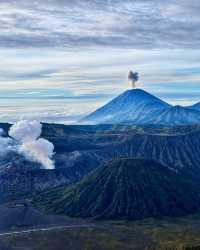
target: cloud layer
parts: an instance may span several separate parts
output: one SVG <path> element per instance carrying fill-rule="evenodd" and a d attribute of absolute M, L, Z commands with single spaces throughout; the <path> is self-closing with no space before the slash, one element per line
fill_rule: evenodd
<path fill-rule="evenodd" d="M 171 0 L 166 1 L 156 0 L 138 0 L 134 1 L 130 0 L 73 0 L 30 1 L 28 0 L 3 0 L 0 4 L 0 47 L 7 47 L 21 48 L 30 47 L 69 47 L 108 46 L 149 49 L 150 48 L 200 48 L 200 35 L 199 31 L 200 19 L 199 13 L 200 7 L 200 2 L 196 0 L 185 1 Z"/>

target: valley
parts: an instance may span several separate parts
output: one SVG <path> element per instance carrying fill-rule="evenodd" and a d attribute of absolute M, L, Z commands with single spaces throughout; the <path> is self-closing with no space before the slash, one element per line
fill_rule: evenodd
<path fill-rule="evenodd" d="M 184 250 L 197 249 L 200 245 L 200 214 L 178 218 L 166 218 L 161 220 L 155 219 L 148 219 L 140 221 L 93 221 L 85 219 L 81 223 L 78 219 L 70 225 L 69 222 L 69 218 L 67 224 L 63 226 L 51 226 L 43 228 L 31 229 L 30 230 L 26 228 L 18 229 L 18 233 L 0 234 L 0 250 L 13 250 L 17 249 L 24 250 L 54 250 L 58 248 L 61 250 L 71 249 L 80 250 L 93 250 L 94 248 L 100 250 L 122 250 L 120 249 L 129 250 L 164 250 L 173 249 Z"/>

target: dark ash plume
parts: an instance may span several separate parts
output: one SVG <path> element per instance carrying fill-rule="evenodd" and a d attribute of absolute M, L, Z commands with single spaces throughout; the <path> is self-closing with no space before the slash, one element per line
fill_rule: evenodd
<path fill-rule="evenodd" d="M 136 87 L 136 83 L 139 79 L 139 75 L 138 72 L 134 72 L 130 71 L 128 75 L 128 81 L 131 87 L 131 88 L 135 88 Z"/>

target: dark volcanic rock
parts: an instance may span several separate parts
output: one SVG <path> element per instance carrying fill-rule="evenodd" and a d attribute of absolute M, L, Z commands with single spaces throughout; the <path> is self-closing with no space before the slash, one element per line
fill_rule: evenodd
<path fill-rule="evenodd" d="M 62 216 L 55 216 L 47 215 L 43 213 L 35 208 L 27 201 L 23 200 L 18 200 L 20 201 L 15 201 L 2 204 L 0 204 L 0 231 L 3 232 L 11 230 L 18 231 L 17 229 L 28 229 L 40 227 L 44 227 L 48 225 L 50 226 L 60 225 L 68 223 L 68 219 Z M 1 247 L 1 243 L 0 245 L 0 249 L 2 250 Z"/>
<path fill-rule="evenodd" d="M 173 134 L 168 134 L 165 131 L 154 134 L 148 133 L 141 128 L 142 132 L 134 131 L 118 131 L 115 136 L 115 140 L 111 140 L 106 143 L 104 141 L 104 146 L 98 149 L 88 150 L 77 150 L 73 152 L 68 152 L 65 154 L 60 154 L 57 159 L 58 167 L 75 168 L 80 170 L 80 175 L 89 173 L 92 170 L 108 160 L 126 157 L 127 158 L 140 158 L 151 159 L 173 168 L 178 169 L 185 167 L 190 167 L 199 171 L 198 175 L 200 176 L 200 131 L 190 132 L 185 131 L 185 134 L 178 134 L 179 128 L 176 129 Z M 99 137 L 106 137 L 106 135 L 101 135 L 97 134 L 92 137 L 91 141 L 96 139 L 98 145 L 101 145 Z M 107 136 L 109 137 L 112 132 Z"/>
<path fill-rule="evenodd" d="M 41 166 L 39 164 L 28 161 L 22 156 L 12 152 L 0 159 L 1 166 L 0 167 L 0 203 L 6 202 L 10 200 L 20 199 L 22 197 L 27 197 L 32 195 L 37 192 L 40 192 L 48 188 L 60 186 L 64 184 L 66 185 L 72 183 L 72 181 L 79 180 L 76 173 L 76 169 L 69 169 L 67 172 L 66 169 L 59 169 L 49 170 L 41 169 Z"/>
<path fill-rule="evenodd" d="M 77 217 L 91 217 L 107 219 L 140 219 L 148 217 L 175 216 L 179 216 L 192 213 L 199 209 L 200 201 L 199 187 L 193 183 L 190 176 L 176 171 L 150 160 L 138 159 L 119 159 L 121 160 L 111 161 L 81 181 L 67 188 L 65 187 L 50 190 L 36 197 L 34 203 L 48 211 Z"/>
<path fill-rule="evenodd" d="M 16 227 L 35 226 L 48 224 L 49 220 L 48 216 L 44 215 L 39 211 L 31 206 L 27 203 L 22 201 L 17 201 L 15 202 L 3 204 L 0 205 L 0 211 L 1 215 L 0 220 L 0 230 L 4 230 L 9 229 Z"/>

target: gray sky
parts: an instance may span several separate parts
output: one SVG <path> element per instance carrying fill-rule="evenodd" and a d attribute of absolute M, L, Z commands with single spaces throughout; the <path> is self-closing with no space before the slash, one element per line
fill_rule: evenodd
<path fill-rule="evenodd" d="M 11 116 L 22 117 L 21 110 L 24 110 L 24 117 L 32 111 L 35 117 L 49 116 L 62 117 L 86 113 L 90 112 L 127 88 L 127 82 L 126 78 L 129 70 L 135 70 L 140 72 L 139 86 L 173 103 L 187 104 L 200 101 L 200 59 L 200 1 L 192 0 L 170 0 L 166 1 L 156 0 L 106 0 L 51 0 L 41 1 L 19 0 L 0 0 L 0 58 L 1 62 L 0 73 L 0 97 L 4 99 L 0 103 L 0 116 L 7 120 Z M 55 108 L 53 114 L 51 105 Z"/>

